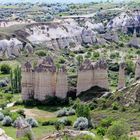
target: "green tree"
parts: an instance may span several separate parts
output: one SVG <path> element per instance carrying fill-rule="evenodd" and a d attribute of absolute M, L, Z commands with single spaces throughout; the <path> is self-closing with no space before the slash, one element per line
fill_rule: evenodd
<path fill-rule="evenodd" d="M 83 56 L 82 55 L 78 55 L 76 58 L 78 65 L 79 66 L 82 64 L 83 60 Z"/>
<path fill-rule="evenodd" d="M 88 105 L 83 104 L 79 103 L 76 108 L 76 113 L 77 117 L 87 117 L 85 118 L 90 119 L 90 109 Z"/>
<path fill-rule="evenodd" d="M 7 64 L 2 64 L 0 68 L 2 74 L 9 74 L 11 70 L 11 67 Z"/>
<path fill-rule="evenodd" d="M 10 75 L 10 79 L 11 83 L 12 93 L 16 92 L 17 93 L 21 91 L 21 69 L 18 65 L 13 71 L 11 69 Z"/>

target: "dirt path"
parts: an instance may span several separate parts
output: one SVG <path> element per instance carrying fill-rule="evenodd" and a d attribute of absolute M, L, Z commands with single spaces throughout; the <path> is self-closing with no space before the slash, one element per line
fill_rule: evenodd
<path fill-rule="evenodd" d="M 55 113 L 53 113 L 49 112 L 36 109 L 24 109 L 26 116 L 31 117 L 33 117 L 37 119 L 42 118 L 47 119 L 56 117 Z"/>

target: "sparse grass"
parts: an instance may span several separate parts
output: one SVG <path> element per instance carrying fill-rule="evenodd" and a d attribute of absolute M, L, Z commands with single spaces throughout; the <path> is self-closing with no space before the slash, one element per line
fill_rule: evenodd
<path fill-rule="evenodd" d="M 33 130 L 33 134 L 34 134 L 36 140 L 40 140 L 38 139 L 42 138 L 48 134 L 54 132 L 52 131 L 56 131 L 55 130 L 54 126 L 41 126 L 31 129 Z M 5 129 L 6 134 L 11 137 L 15 139 L 15 140 L 19 140 L 21 139 L 17 139 L 16 136 L 16 128 L 10 127 L 4 127 L 0 125 L 0 126 L 4 131 Z"/>

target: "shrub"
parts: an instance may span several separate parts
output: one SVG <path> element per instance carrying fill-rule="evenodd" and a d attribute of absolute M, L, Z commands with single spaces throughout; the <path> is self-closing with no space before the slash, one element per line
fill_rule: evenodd
<path fill-rule="evenodd" d="M 26 116 L 23 109 L 21 109 L 17 111 L 18 114 L 24 117 Z"/>
<path fill-rule="evenodd" d="M 111 53 L 110 55 L 110 59 L 118 58 L 119 56 L 119 52 L 114 52 L 116 53 Z"/>
<path fill-rule="evenodd" d="M 0 113 L 0 120 L 1 122 L 4 118 L 4 115 L 1 111 Z"/>
<path fill-rule="evenodd" d="M 62 63 L 61 64 L 65 63 L 66 60 L 65 59 L 63 56 L 60 56 L 58 59 L 58 63 Z"/>
<path fill-rule="evenodd" d="M 82 104 L 78 104 L 76 108 L 76 113 L 77 117 L 86 117 L 88 120 L 90 117 L 90 109 L 88 105 Z"/>
<path fill-rule="evenodd" d="M 88 119 L 84 117 L 81 117 L 77 118 L 77 119 L 74 123 L 73 127 L 79 130 L 83 130 L 88 128 L 89 124 L 88 126 Z"/>
<path fill-rule="evenodd" d="M 13 112 L 9 114 L 11 115 L 10 116 L 13 121 L 14 121 L 20 116 L 17 112 Z"/>
<path fill-rule="evenodd" d="M 113 119 L 114 118 L 107 117 L 109 118 L 102 119 L 100 125 L 102 127 L 108 128 L 108 127 L 112 125 Z"/>
<path fill-rule="evenodd" d="M 27 123 L 31 125 L 31 127 L 38 127 L 38 122 L 33 118 L 27 118 L 26 121 L 29 122 Z"/>
<path fill-rule="evenodd" d="M 5 126 L 11 126 L 12 122 L 12 120 L 10 116 L 5 116 L 2 122 L 2 125 Z"/>
<path fill-rule="evenodd" d="M 112 105 L 112 109 L 114 110 L 118 110 L 119 108 L 119 106 L 117 102 L 114 102 Z"/>
<path fill-rule="evenodd" d="M 116 121 L 112 124 L 113 125 L 109 127 L 107 131 L 107 135 L 109 139 L 110 138 L 112 140 L 116 140 L 120 139 L 123 135 L 127 135 L 130 131 L 130 126 L 125 122 L 121 120 L 122 121 Z"/>
<path fill-rule="evenodd" d="M 127 60 L 126 63 L 126 69 L 128 76 L 130 73 L 134 74 L 135 72 L 134 73 L 135 69 L 135 65 L 132 60 Z"/>
<path fill-rule="evenodd" d="M 57 117 L 67 116 L 67 112 L 68 112 L 67 108 L 64 108 L 60 110 L 57 112 Z"/>
<path fill-rule="evenodd" d="M 106 132 L 106 129 L 102 127 L 98 127 L 97 130 L 97 134 L 101 136 L 104 136 Z"/>
<path fill-rule="evenodd" d="M 75 115 L 75 110 L 72 108 L 70 108 L 67 113 L 67 115 L 72 116 L 70 115 Z"/>
<path fill-rule="evenodd" d="M 54 121 L 46 121 L 42 123 L 42 126 L 55 125 L 56 122 Z"/>
<path fill-rule="evenodd" d="M 63 126 L 62 123 L 58 122 L 55 123 L 55 128 L 57 131 L 61 130 Z"/>
<path fill-rule="evenodd" d="M 11 113 L 9 109 L 5 109 L 1 111 L 4 115 L 5 116 L 10 116 Z"/>
<path fill-rule="evenodd" d="M 2 64 L 0 68 L 0 69 L 3 75 L 4 74 L 10 74 L 11 68 L 8 64 Z"/>
<path fill-rule="evenodd" d="M 64 108 L 60 110 L 57 112 L 57 117 L 68 116 L 75 115 L 75 110 L 71 108 L 70 109 L 66 108 Z"/>
<path fill-rule="evenodd" d="M 46 52 L 42 50 L 39 50 L 38 52 L 37 50 L 35 54 L 41 57 L 46 56 Z"/>
<path fill-rule="evenodd" d="M 58 122 L 59 122 L 66 126 L 71 126 L 72 125 L 72 121 L 70 119 L 69 121 L 67 117 L 65 117 L 58 120 Z"/>

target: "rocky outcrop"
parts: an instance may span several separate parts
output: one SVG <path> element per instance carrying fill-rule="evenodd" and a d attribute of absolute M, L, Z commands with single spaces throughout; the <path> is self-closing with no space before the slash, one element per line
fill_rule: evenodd
<path fill-rule="evenodd" d="M 96 32 L 103 33 L 105 31 L 105 27 L 104 27 L 103 23 L 93 23 L 89 21 L 86 21 L 85 23 L 85 27 L 89 27 L 88 28 L 95 31 Z"/>
<path fill-rule="evenodd" d="M 32 68 L 32 64 L 31 66 L 30 62 L 26 62 L 22 68 L 22 82 L 21 80 L 22 86 L 22 99 L 24 100 L 28 100 L 28 99 L 33 97 L 34 91 L 33 90 L 34 86 L 33 81 L 34 77 L 34 73 Z"/>
<path fill-rule="evenodd" d="M 139 35 L 140 29 L 140 12 L 139 10 L 135 10 L 133 11 L 129 11 L 121 13 L 121 14 L 113 19 L 107 24 L 107 28 L 110 29 L 122 29 L 122 31 L 126 32 L 124 33 L 132 34 L 134 33 L 134 29 L 136 29 L 137 35 Z"/>
<path fill-rule="evenodd" d="M 91 88 L 93 84 L 93 66 L 90 60 L 85 60 L 81 66 L 80 67 L 78 71 L 77 87 L 77 95 L 78 95 L 83 91 L 85 91 Z"/>
<path fill-rule="evenodd" d="M 56 91 L 55 96 L 59 97 L 60 98 L 66 98 L 67 96 L 67 94 L 66 94 L 68 91 L 68 81 L 67 76 L 66 69 L 64 66 L 58 70 L 56 81 Z"/>
<path fill-rule="evenodd" d="M 34 139 L 32 132 L 31 127 L 24 118 L 19 117 L 15 122 L 16 127 L 15 125 L 16 129 L 17 127 L 16 136 L 17 138 L 21 138 L 27 135 L 28 134 L 32 135 L 31 136 L 31 140 L 35 140 Z"/>
<path fill-rule="evenodd" d="M 67 96 L 68 88 L 68 84 L 66 72 L 65 68 L 63 67 L 57 72 L 53 61 L 51 57 L 46 57 L 48 58 L 44 58 L 38 62 L 37 66 L 36 66 L 33 70 L 31 65 L 29 62 L 25 63 L 22 69 L 22 96 L 23 100 L 27 100 L 31 98 L 32 98 L 36 99 L 40 101 L 44 101 L 45 100 L 47 96 L 56 96 L 60 98 L 66 98 Z"/>
<path fill-rule="evenodd" d="M 0 40 L 0 58 L 1 58 L 5 57 L 9 59 L 13 59 L 20 56 L 22 52 L 22 50 L 24 47 L 24 43 L 17 39 L 17 38 L 14 37 L 9 40 L 6 39 Z M 25 46 L 25 48 L 26 52 L 31 54 L 32 52 L 33 54 L 33 48 L 31 44 L 29 43 L 28 42 Z"/>
<path fill-rule="evenodd" d="M 37 66 L 34 71 L 35 78 L 34 85 L 34 98 L 40 100 L 40 101 L 45 100 L 47 96 L 54 96 L 55 94 L 55 75 L 56 69 L 51 58 L 47 58 L 45 59 L 44 59 L 42 63 Z"/>
<path fill-rule="evenodd" d="M 78 95 L 83 91 L 85 91 L 91 88 L 92 87 L 97 86 L 105 89 L 109 89 L 108 78 L 108 70 L 106 61 L 102 60 L 97 61 L 96 63 L 92 63 L 92 62 L 88 60 L 84 60 L 86 61 L 80 66 L 78 73 L 77 86 L 77 95 Z"/>
<path fill-rule="evenodd" d="M 123 60 L 120 64 L 119 70 L 118 83 L 118 89 L 121 89 L 125 87 L 125 71 L 126 65 L 124 61 Z"/>
<path fill-rule="evenodd" d="M 93 85 L 96 86 L 100 87 L 104 89 L 108 89 L 107 90 L 109 89 L 108 76 L 108 69 L 107 62 L 104 60 L 102 59 L 98 61 L 94 64 L 94 74 Z"/>
<path fill-rule="evenodd" d="M 65 130 L 67 129 L 64 130 L 59 133 L 57 132 L 53 134 L 49 134 L 51 135 L 45 137 L 42 139 L 40 140 L 53 140 L 51 139 L 59 140 L 63 138 L 61 137 L 68 136 L 70 138 L 74 138 L 78 136 L 80 137 L 81 136 L 88 135 L 92 137 L 94 140 L 95 134 L 94 133 L 87 131 L 83 131 L 69 130 Z"/>
<path fill-rule="evenodd" d="M 26 38 L 31 42 L 34 44 L 36 44 L 45 43 L 47 47 L 52 49 L 55 50 L 61 49 L 64 48 L 72 48 L 71 44 L 75 44 L 75 46 L 80 45 L 83 43 L 88 44 L 92 44 L 96 41 L 94 32 L 91 28 L 85 27 L 81 27 L 76 21 L 71 19 L 67 19 L 60 22 L 44 23 L 38 23 L 30 25 L 29 25 L 25 28 L 25 32 L 29 35 Z"/>
<path fill-rule="evenodd" d="M 108 40 L 106 41 L 114 42 L 118 43 L 119 42 L 119 38 L 117 32 L 108 32 L 103 35 L 104 39 Z"/>
<path fill-rule="evenodd" d="M 135 37 L 133 37 L 131 41 L 130 39 L 130 42 L 128 44 L 129 47 L 140 48 L 140 42 L 139 38 Z"/>

